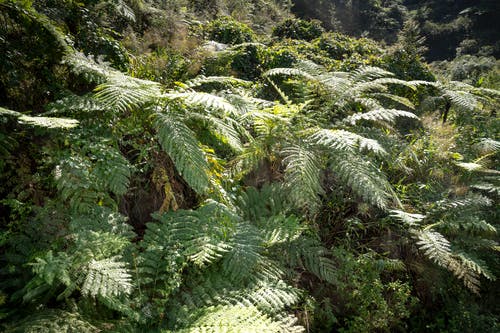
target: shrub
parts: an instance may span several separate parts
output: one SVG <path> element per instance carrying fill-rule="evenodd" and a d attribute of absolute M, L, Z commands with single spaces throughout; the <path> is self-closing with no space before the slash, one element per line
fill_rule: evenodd
<path fill-rule="evenodd" d="M 314 21 L 316 20 L 309 21 L 297 19 L 287 19 L 276 26 L 273 30 L 273 36 L 283 38 L 287 38 L 303 40 L 310 41 L 321 36 L 324 31 L 319 21 Z"/>
<path fill-rule="evenodd" d="M 328 33 L 322 35 L 319 39 L 314 42 L 319 49 L 324 51 L 333 59 L 341 60 L 354 54 L 357 53 L 363 56 L 373 55 L 377 55 L 381 54 L 381 50 L 374 40 L 362 38 L 358 39 L 349 37 L 345 35 L 337 33 Z"/>
<path fill-rule="evenodd" d="M 251 42 L 255 40 L 255 35 L 251 28 L 246 25 L 246 24 L 236 21 L 230 17 L 222 17 L 222 18 L 212 21 L 207 25 L 206 30 L 209 39 L 222 43 L 234 45 L 243 43 L 247 42 Z"/>

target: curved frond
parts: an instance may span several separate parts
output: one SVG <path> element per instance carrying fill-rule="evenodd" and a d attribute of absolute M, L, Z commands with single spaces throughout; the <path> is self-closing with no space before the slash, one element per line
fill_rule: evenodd
<path fill-rule="evenodd" d="M 362 113 L 358 113 L 344 118 L 343 122 L 350 123 L 348 124 L 354 125 L 360 120 L 367 120 L 376 122 L 381 121 L 389 123 L 394 123 L 398 117 L 402 117 L 414 119 L 419 119 L 414 113 L 406 111 L 393 109 L 378 109 Z"/>
<path fill-rule="evenodd" d="M 381 78 L 394 76 L 394 74 L 388 71 L 382 69 L 378 67 L 369 66 L 365 66 L 357 69 L 349 73 L 350 78 L 355 82 L 366 82 Z"/>
<path fill-rule="evenodd" d="M 387 100 L 393 103 L 396 103 L 407 108 L 411 110 L 415 109 L 415 105 L 408 99 L 407 98 L 392 94 L 388 93 L 377 92 L 371 94 L 372 97 L 383 100 Z"/>
<path fill-rule="evenodd" d="M 190 323 L 188 328 L 178 330 L 174 333 L 218 333 L 237 332 L 258 333 L 262 332 L 275 333 L 299 333 L 304 332 L 304 328 L 296 325 L 296 319 L 292 317 L 284 317 L 277 320 L 270 317 L 256 308 L 238 305 L 232 306 L 216 306 L 201 308 L 192 315 L 196 320 Z"/>
<path fill-rule="evenodd" d="M 394 199 L 390 184 L 381 172 L 368 161 L 362 160 L 359 156 L 352 154 L 339 153 L 331 155 L 331 169 L 342 183 L 348 186 L 360 197 L 366 201 L 382 209 L 386 209 L 390 199 Z"/>
<path fill-rule="evenodd" d="M 118 261 L 116 257 L 114 258 L 110 258 L 98 260 L 91 260 L 86 268 L 86 272 L 81 291 L 85 295 L 89 295 L 94 297 L 98 295 L 105 298 L 125 294 L 130 294 L 132 290 L 132 278 L 130 273 L 126 267 L 125 263 Z"/>
<path fill-rule="evenodd" d="M 42 311 L 38 311 L 20 321 L 17 321 L 14 326 L 8 325 L 4 333 L 31 333 L 48 332 L 50 333 L 61 332 L 100 333 L 101 329 L 86 321 L 82 318 L 80 314 L 59 310 L 47 309 Z"/>
<path fill-rule="evenodd" d="M 355 153 L 356 149 L 367 150 L 382 156 L 386 154 L 385 150 L 376 140 L 367 138 L 349 131 L 343 130 L 338 130 L 320 129 L 310 136 L 311 142 L 331 150 L 335 150 Z"/>
<path fill-rule="evenodd" d="M 229 114 L 237 114 L 235 107 L 224 98 L 212 94 L 201 92 L 174 92 L 172 93 L 164 94 L 163 97 L 174 100 L 179 99 L 183 100 L 186 104 L 194 106 L 201 106 L 209 109 L 219 110 L 225 112 Z"/>
<path fill-rule="evenodd" d="M 467 110 L 474 110 L 477 108 L 478 104 L 476 97 L 469 93 L 461 91 L 458 91 L 446 90 L 443 96 L 451 101 L 454 105 L 464 109 Z"/>
<path fill-rule="evenodd" d="M 0 107 L 0 117 L 4 116 L 13 117 L 17 118 L 20 123 L 28 125 L 32 125 L 50 129 L 57 128 L 73 128 L 79 125 L 79 121 L 74 119 L 62 118 L 50 117 L 34 116 L 29 116 L 16 111 L 11 110 Z"/>
<path fill-rule="evenodd" d="M 156 113 L 156 124 L 158 140 L 167 154 L 171 157 L 179 173 L 187 182 L 191 187 L 199 193 L 204 193 L 209 184 L 209 178 L 208 173 L 209 167 L 204 152 L 202 151 L 194 133 L 182 122 L 176 119 L 173 115 L 169 115 L 161 113 Z"/>
<path fill-rule="evenodd" d="M 267 76 L 276 76 L 280 75 L 289 76 L 299 76 L 311 81 L 316 81 L 315 77 L 303 70 L 296 68 L 274 68 L 267 71 L 262 75 Z"/>
<path fill-rule="evenodd" d="M 285 172 L 285 182 L 288 186 L 291 201 L 295 203 L 299 207 L 307 207 L 310 211 L 315 211 L 319 204 L 319 196 L 323 191 L 320 180 L 320 173 L 321 169 L 319 163 L 317 155 L 308 147 L 304 145 L 298 145 L 285 148 L 282 152 L 285 156 L 282 162 L 286 165 Z"/>
<path fill-rule="evenodd" d="M 161 93 L 161 89 L 160 84 L 152 81 L 144 80 L 131 77 L 116 71 L 108 74 L 106 82 L 98 86 L 95 90 L 96 92 L 95 97 L 102 102 L 105 107 L 115 109 L 120 112 L 139 107 L 141 105 L 149 103 L 160 97 Z"/>

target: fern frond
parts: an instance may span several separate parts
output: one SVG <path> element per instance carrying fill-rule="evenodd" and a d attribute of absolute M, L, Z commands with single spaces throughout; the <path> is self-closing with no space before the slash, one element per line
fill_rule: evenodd
<path fill-rule="evenodd" d="M 209 184 L 209 178 L 208 173 L 209 167 L 204 152 L 202 151 L 194 133 L 182 122 L 176 119 L 173 115 L 158 113 L 156 115 L 156 124 L 158 140 L 167 154 L 171 157 L 174 162 L 175 166 L 179 173 L 196 192 L 200 193 L 204 193 Z"/>
<path fill-rule="evenodd" d="M 74 119 L 47 117 L 38 116 L 34 117 L 30 116 L 11 110 L 0 107 L 0 116 L 14 117 L 18 119 L 20 123 L 24 124 L 37 126 L 50 129 L 57 128 L 73 128 L 78 126 L 79 122 Z"/>
<path fill-rule="evenodd" d="M 362 82 L 352 86 L 352 92 L 348 92 L 350 93 L 354 93 L 354 95 L 358 95 L 372 93 L 379 92 L 383 92 L 387 91 L 387 87 L 381 83 L 378 83 L 375 79 L 374 81 Z"/>
<path fill-rule="evenodd" d="M 258 333 L 262 332 L 277 333 L 300 333 L 304 331 L 302 327 L 296 325 L 296 319 L 292 317 L 284 317 L 277 320 L 270 317 L 254 307 L 248 307 L 236 305 L 234 306 L 220 306 L 201 308 L 192 315 L 196 320 L 190 323 L 188 328 L 178 330 L 174 333 L 218 333 L 237 332 Z"/>
<path fill-rule="evenodd" d="M 41 116 L 34 117 L 23 115 L 18 118 L 21 123 L 38 126 L 46 128 L 72 128 L 77 127 L 79 123 L 77 120 L 73 119 L 56 118 L 50 117 L 39 117 Z"/>
<path fill-rule="evenodd" d="M 282 162 L 286 165 L 285 172 L 285 182 L 288 186 L 291 201 L 295 203 L 299 207 L 307 207 L 312 213 L 319 206 L 319 196 L 323 191 L 320 180 L 320 174 L 321 168 L 316 154 L 308 147 L 304 145 L 297 145 L 285 148 L 282 152 L 285 156 Z"/>
<path fill-rule="evenodd" d="M 488 192 L 494 194 L 500 195 L 500 186 L 487 182 L 479 182 L 481 183 L 476 183 L 471 185 L 471 188 Z"/>
<path fill-rule="evenodd" d="M 388 93 L 376 92 L 378 93 L 372 93 L 371 96 L 375 98 L 385 100 L 383 99 L 388 100 L 394 103 L 396 103 L 407 108 L 411 110 L 415 110 L 415 105 L 408 99 L 404 97 L 399 96 Z"/>
<path fill-rule="evenodd" d="M 357 195 L 366 201 L 382 209 L 386 209 L 390 198 L 395 199 L 389 183 L 382 173 L 368 161 L 365 161 L 356 155 L 350 154 L 339 154 L 331 155 L 331 168 L 340 181 L 351 188 Z"/>
<path fill-rule="evenodd" d="M 91 55 L 87 56 L 80 52 L 74 52 L 70 52 L 63 57 L 62 63 L 68 65 L 73 73 L 82 77 L 87 81 L 91 83 L 101 84 L 105 82 L 108 77 L 113 73 L 117 71 L 112 68 L 106 63 L 97 63 Z"/>
<path fill-rule="evenodd" d="M 356 83 L 363 82 L 373 81 L 376 79 L 394 76 L 394 74 L 388 71 L 382 69 L 378 67 L 368 66 L 363 66 L 349 73 L 350 78 Z"/>
<path fill-rule="evenodd" d="M 463 233 L 464 231 L 469 234 L 475 235 L 479 235 L 488 236 L 496 235 L 497 231 L 495 227 L 489 223 L 480 218 L 476 216 L 468 216 L 466 213 L 465 216 L 459 216 L 455 218 L 447 219 L 439 223 L 439 227 L 444 229 L 449 233 Z"/>
<path fill-rule="evenodd" d="M 356 95 L 352 95 L 352 101 L 359 104 L 364 107 L 368 110 L 377 109 L 383 108 L 383 107 L 379 101 L 373 98 L 369 97 L 354 97 L 357 95 L 361 95 L 364 93 L 362 92 L 355 92 Z M 349 105 L 349 99 L 345 99 L 347 100 L 338 100 L 337 105 L 341 107 L 342 110 L 349 111 L 348 107 Z"/>
<path fill-rule="evenodd" d="M 278 215 L 274 216 L 265 222 L 264 227 L 266 230 L 264 231 L 263 240 L 264 246 L 268 248 L 277 245 L 281 244 L 298 239 L 304 230 L 300 223 L 299 219 L 293 215 L 291 216 Z"/>
<path fill-rule="evenodd" d="M 488 280 L 495 281 L 496 277 L 492 274 L 486 265 L 483 261 L 468 254 L 462 252 L 462 253 L 457 254 L 457 256 L 461 262 L 463 266 L 479 275 L 481 275 L 488 279 Z"/>
<path fill-rule="evenodd" d="M 236 295 L 229 295 L 228 299 L 235 299 L 231 303 L 241 304 L 253 306 L 268 313 L 277 313 L 295 304 L 299 301 L 299 292 L 298 290 L 287 285 L 283 281 L 279 281 L 274 283 L 264 282 L 259 283 L 251 287 L 238 292 Z"/>
<path fill-rule="evenodd" d="M 328 88 L 335 93 L 336 92 L 350 93 L 348 91 L 352 86 L 352 82 L 346 78 L 344 77 L 340 77 L 328 75 L 324 75 L 321 79 L 321 83 L 325 85 Z"/>
<path fill-rule="evenodd" d="M 289 210 L 289 197 L 287 193 L 280 184 L 274 184 L 270 185 L 266 185 L 259 189 L 252 187 L 247 188 L 245 192 L 241 193 L 237 200 L 237 204 L 242 218 L 260 225 L 266 225 L 269 219 L 282 214 L 287 214 Z"/>
<path fill-rule="evenodd" d="M 414 226 L 419 224 L 422 220 L 424 220 L 426 216 L 421 214 L 409 213 L 403 211 L 397 210 L 390 210 L 390 213 L 391 217 L 395 218 L 404 223 L 410 226 Z"/>
<path fill-rule="evenodd" d="M 322 280 L 333 284 L 337 283 L 337 273 L 336 275 L 337 268 L 334 261 L 327 256 L 328 252 L 324 247 L 317 243 L 307 240 L 298 246 L 299 261 L 304 268 Z"/>
<path fill-rule="evenodd" d="M 79 214 L 71 216 L 71 220 L 69 226 L 71 232 L 75 234 L 80 234 L 85 231 L 104 232 L 130 239 L 134 238 L 134 234 L 132 231 L 132 227 L 128 222 L 128 218 L 121 214 L 109 208 L 101 206 L 97 206 L 88 214 L 81 215 Z"/>
<path fill-rule="evenodd" d="M 312 61 L 299 59 L 295 64 L 297 68 L 315 76 L 320 75 L 326 71 L 325 67 L 315 63 Z"/>
<path fill-rule="evenodd" d="M 161 88 L 159 84 L 155 82 L 133 78 L 116 71 L 108 74 L 106 82 L 98 86 L 95 90 L 96 92 L 94 96 L 107 108 L 115 109 L 120 112 L 136 108 L 144 104 L 150 103 L 158 98 L 161 94 Z"/>
<path fill-rule="evenodd" d="M 60 310 L 47 309 L 40 311 L 38 311 L 15 323 L 15 326 L 8 325 L 6 329 L 5 333 L 36 333 L 43 332 L 52 333 L 69 332 L 92 333 L 96 333 L 101 332 L 101 329 L 82 319 L 80 314 Z"/>
<path fill-rule="evenodd" d="M 234 238 L 231 243 L 231 249 L 224 257 L 222 264 L 223 270 L 232 281 L 238 282 L 252 277 L 259 267 L 261 263 L 265 262 L 262 257 L 263 247 L 263 241 L 259 232 L 254 226 L 246 223 L 239 223 L 235 232 Z"/>
<path fill-rule="evenodd" d="M 349 152 L 356 152 L 355 148 L 359 148 L 361 150 L 368 150 L 380 156 L 386 155 L 385 149 L 375 140 L 366 138 L 362 136 L 346 130 L 338 130 L 320 129 L 310 136 L 310 140 L 315 143 L 328 149 Z"/>
<path fill-rule="evenodd" d="M 56 167 L 55 176 L 58 190 L 60 191 L 61 198 L 67 201 L 73 210 L 81 212 L 87 212 L 91 211 L 93 206 L 98 203 L 100 196 L 100 190 L 90 172 L 92 165 L 89 160 L 83 158 L 78 156 L 72 156 L 61 161 L 61 163 Z"/>
<path fill-rule="evenodd" d="M 221 305 L 238 305 L 255 307 L 268 314 L 276 314 L 295 304 L 299 301 L 300 291 L 286 284 L 280 280 L 258 280 L 254 283 L 240 285 L 230 281 L 215 268 L 204 272 L 204 276 L 189 282 L 184 288 L 190 292 L 184 291 L 180 298 L 189 309 L 199 308 L 216 304 Z"/>
<path fill-rule="evenodd" d="M 223 119 L 210 115 L 191 115 L 191 119 L 199 119 L 203 122 L 207 124 L 209 129 L 225 143 L 229 145 L 234 151 L 240 152 L 243 148 L 240 136 L 240 133 L 246 131 L 235 120 L 230 117 L 226 117 Z"/>
<path fill-rule="evenodd" d="M 485 196 L 478 194 L 470 194 L 463 198 L 452 200 L 444 200 L 438 201 L 428 214 L 428 215 L 437 213 L 442 212 L 448 212 L 451 210 L 459 209 L 463 210 L 463 209 L 479 207 L 484 206 L 489 206 L 492 204 L 492 200 Z"/>
<path fill-rule="evenodd" d="M 439 265 L 446 268 L 450 265 L 451 260 L 451 255 L 450 242 L 441 234 L 437 232 L 430 230 L 417 231 L 416 235 L 419 240 L 417 244 L 420 250 L 430 259 L 434 261 Z"/>
<path fill-rule="evenodd" d="M 91 260 L 86 268 L 85 276 L 81 290 L 82 294 L 94 297 L 98 295 L 105 298 L 126 294 L 130 294 L 132 290 L 132 277 L 124 262 L 117 261 L 119 257 L 115 257 L 98 260 Z"/>
<path fill-rule="evenodd" d="M 417 86 L 410 81 L 408 81 L 402 80 L 390 77 L 382 77 L 384 78 L 379 78 L 374 80 L 373 82 L 378 84 L 387 85 L 398 85 L 403 86 L 415 91 Z M 390 75 L 394 75 L 391 72 Z"/>
<path fill-rule="evenodd" d="M 477 271 L 481 269 L 479 265 L 476 264 L 465 255 L 456 255 L 451 252 L 449 241 L 444 236 L 437 232 L 430 230 L 415 231 L 415 233 L 419 240 L 417 244 L 422 252 L 423 251 L 426 256 L 440 266 L 446 269 L 452 273 L 458 278 L 462 280 L 465 286 L 475 293 L 479 293 L 479 287 L 480 283 Z"/>
<path fill-rule="evenodd" d="M 56 281 L 60 281 L 66 285 L 71 284 L 70 270 L 72 262 L 70 258 L 64 252 L 54 256 L 53 252 L 50 249 L 44 256 L 35 258 L 35 262 L 30 264 L 37 277 L 43 280 L 49 286 L 55 285 Z M 25 302 L 35 297 L 33 293 L 27 293 L 24 297 Z"/>
<path fill-rule="evenodd" d="M 95 163 L 92 172 L 98 179 L 98 180 L 104 184 L 105 188 L 118 195 L 124 195 L 127 191 L 129 184 L 129 179 L 131 175 L 131 166 L 128 161 L 117 149 L 101 144 L 92 144 L 90 148 L 94 154 Z"/>
<path fill-rule="evenodd" d="M 235 107 L 224 98 L 209 93 L 199 92 L 193 92 L 176 92 L 165 94 L 162 97 L 173 100 L 178 99 L 182 100 L 187 104 L 193 106 L 201 106 L 206 108 L 209 110 L 217 110 L 225 112 L 228 114 L 237 114 Z"/>
<path fill-rule="evenodd" d="M 124 0 L 111 0 L 111 2 L 115 7 L 116 11 L 124 18 L 132 22 L 136 21 L 135 13 L 134 12 L 127 4 Z"/>
<path fill-rule="evenodd" d="M 499 171 L 492 169 L 485 168 L 483 164 L 471 162 L 455 162 L 456 165 L 470 172 L 479 172 L 489 174 L 500 174 L 500 171 Z"/>
<path fill-rule="evenodd" d="M 90 95 L 85 95 L 81 96 L 77 95 L 71 95 L 56 101 L 48 105 L 48 111 L 44 113 L 44 115 L 63 114 L 79 115 L 80 117 L 83 115 L 92 115 L 103 110 L 103 106 L 94 98 Z"/>
<path fill-rule="evenodd" d="M 474 145 L 475 148 L 481 151 L 482 154 L 486 154 L 499 152 L 500 150 L 500 141 L 494 140 L 490 138 L 484 138 Z"/>
<path fill-rule="evenodd" d="M 410 112 L 401 110 L 389 109 L 378 109 L 362 113 L 358 113 L 345 118 L 344 118 L 343 122 L 348 123 L 354 125 L 360 120 L 367 120 L 376 122 L 381 121 L 390 123 L 394 123 L 398 117 L 404 117 L 414 119 L 419 119 L 416 115 Z"/>
<path fill-rule="evenodd" d="M 303 70 L 296 68 L 274 68 L 267 71 L 263 74 L 265 77 L 269 77 L 282 75 L 287 76 L 299 76 L 311 81 L 316 81 L 315 77 Z"/>
<path fill-rule="evenodd" d="M 464 92 L 447 90 L 443 96 L 449 99 L 457 106 L 466 110 L 474 110 L 478 107 L 478 102 L 476 98 L 471 94 Z"/>

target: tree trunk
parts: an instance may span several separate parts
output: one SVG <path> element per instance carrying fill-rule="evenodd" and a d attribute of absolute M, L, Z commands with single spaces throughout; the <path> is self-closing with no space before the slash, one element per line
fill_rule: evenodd
<path fill-rule="evenodd" d="M 451 109 L 451 105 L 450 101 L 447 100 L 445 105 L 445 109 L 443 115 L 443 122 L 441 123 L 445 124 L 449 113 L 450 107 Z"/>

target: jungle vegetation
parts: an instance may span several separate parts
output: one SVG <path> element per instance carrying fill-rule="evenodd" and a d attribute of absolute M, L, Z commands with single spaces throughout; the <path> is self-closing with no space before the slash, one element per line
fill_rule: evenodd
<path fill-rule="evenodd" d="M 499 245 L 500 147 L 498 37 L 472 16 L 490 17 L 496 1 L 457 1 L 442 18 L 443 6 L 432 0 L 415 9 L 416 1 L 313 1 L 312 11 L 304 13 L 303 1 L 181 0 L 0 0 L 0 331 L 7 332 L 499 332 Z M 444 31 L 464 17 L 470 18 L 466 39 L 461 39 L 455 54 L 440 50 L 433 32 Z M 371 11 L 382 21 L 374 23 L 361 18 Z M 332 22 L 324 21 L 322 6 L 329 6 Z"/>

